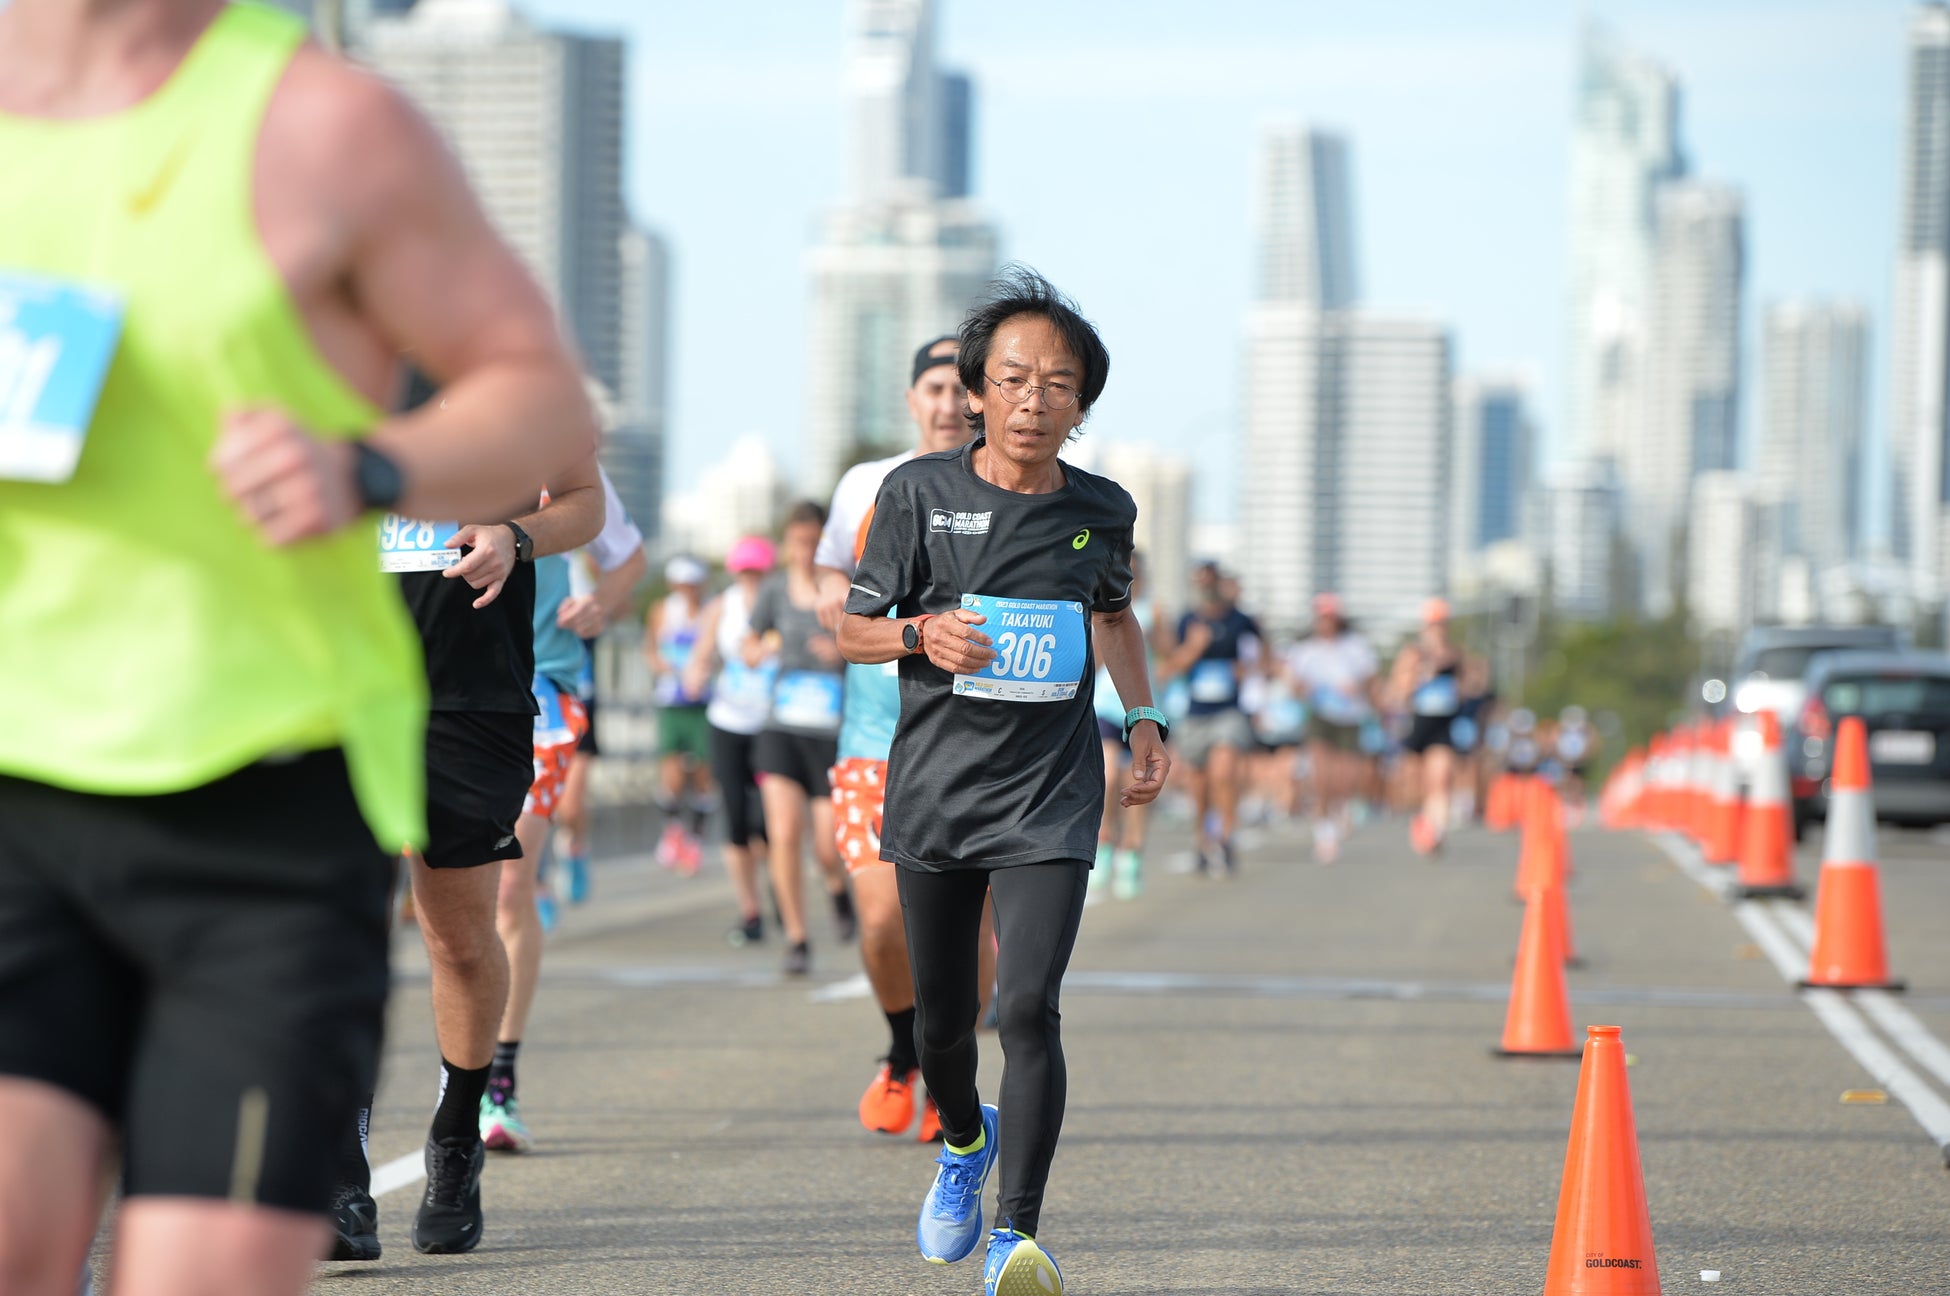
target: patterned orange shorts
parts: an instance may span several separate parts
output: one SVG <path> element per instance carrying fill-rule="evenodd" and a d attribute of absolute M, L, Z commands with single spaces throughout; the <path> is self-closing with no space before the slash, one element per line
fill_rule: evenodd
<path fill-rule="evenodd" d="M 880 857 L 880 835 L 887 763 L 858 757 L 841 760 L 830 772 L 831 796 L 834 807 L 837 844 L 850 872 L 885 864 Z"/>
<path fill-rule="evenodd" d="M 552 689 L 556 706 L 552 709 L 542 697 L 542 712 L 536 719 L 533 750 L 534 780 L 524 801 L 523 814 L 552 819 L 564 790 L 568 773 L 577 746 L 590 727 L 586 707 L 572 694 Z"/>

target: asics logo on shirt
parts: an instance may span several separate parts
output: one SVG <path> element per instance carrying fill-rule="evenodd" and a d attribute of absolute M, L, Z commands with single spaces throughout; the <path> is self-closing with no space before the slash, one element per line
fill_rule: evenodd
<path fill-rule="evenodd" d="M 1083 529 L 1071 542 L 1071 547 L 1075 550 L 1081 550 L 1088 544 L 1091 532 L 1087 529 Z"/>

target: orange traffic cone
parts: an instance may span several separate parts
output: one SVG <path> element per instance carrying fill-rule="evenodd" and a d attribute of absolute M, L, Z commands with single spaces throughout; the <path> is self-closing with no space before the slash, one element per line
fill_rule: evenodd
<path fill-rule="evenodd" d="M 1732 757 L 1731 729 L 1733 721 L 1727 720 L 1711 728 L 1708 745 L 1711 769 L 1711 797 L 1707 833 L 1702 846 L 1703 859 L 1709 864 L 1732 864 L 1738 861 L 1741 810 L 1737 768 Z"/>
<path fill-rule="evenodd" d="M 1523 777 L 1506 771 L 1497 775 L 1490 784 L 1485 806 L 1484 823 L 1489 830 L 1498 832 L 1507 831 L 1519 824 L 1519 801 L 1522 794 Z"/>
<path fill-rule="evenodd" d="M 1579 1078 L 1544 1291 L 1545 1296 L 1659 1296 L 1660 1287 L 1620 1027 L 1590 1025 Z"/>
<path fill-rule="evenodd" d="M 1802 898 L 1806 891 L 1794 879 L 1793 864 L 1794 837 L 1786 768 L 1778 719 L 1769 708 L 1758 712 L 1762 743 L 1748 804 L 1742 818 L 1742 836 L 1736 893 L 1743 898 L 1771 897 Z"/>
<path fill-rule="evenodd" d="M 1903 989 L 1903 983 L 1891 980 L 1887 966 L 1879 890 L 1874 811 L 1864 721 L 1856 715 L 1841 719 L 1835 738 L 1823 856 L 1817 891 L 1814 939 L 1807 978 L 1800 983 L 1804 987 Z"/>
<path fill-rule="evenodd" d="M 1545 903 L 1547 928 L 1560 961 L 1564 966 L 1574 968 L 1584 966 L 1576 951 L 1570 907 L 1566 888 L 1561 884 L 1543 886 L 1540 891 Z"/>
<path fill-rule="evenodd" d="M 1573 1058 L 1581 1056 L 1574 1046 L 1568 998 L 1560 952 L 1552 936 L 1545 892 L 1556 887 L 1536 889 L 1528 896 L 1501 1046 L 1494 1051 L 1501 1057 Z"/>
<path fill-rule="evenodd" d="M 1519 864 L 1513 888 L 1517 898 L 1527 900 L 1533 890 L 1546 885 L 1560 885 L 1564 876 L 1564 833 L 1560 805 L 1555 790 L 1542 780 L 1532 780 L 1522 824 Z"/>
<path fill-rule="evenodd" d="M 1688 727 L 1686 754 L 1686 833 L 1697 844 L 1703 844 L 1707 834 L 1711 803 L 1709 766 L 1710 758 L 1707 731 L 1703 724 L 1697 723 Z"/>

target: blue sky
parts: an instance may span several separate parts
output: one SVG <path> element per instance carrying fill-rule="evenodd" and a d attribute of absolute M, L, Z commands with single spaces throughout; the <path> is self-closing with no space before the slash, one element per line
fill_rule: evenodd
<path fill-rule="evenodd" d="M 1435 313 L 1451 325 L 1459 371 L 1529 364 L 1540 374 L 1546 438 L 1563 422 L 1570 121 L 1579 14 L 1587 11 L 1676 70 L 1683 84 L 1682 135 L 1695 173 L 1739 185 L 1747 198 L 1749 435 L 1760 306 L 1787 296 L 1842 295 L 1866 301 L 1873 315 L 1872 426 L 1881 431 L 1908 0 L 1619 0 L 1580 7 L 1554 0 L 1364 4 L 1310 0 L 979 0 L 942 0 L 941 61 L 973 72 L 978 94 L 976 192 L 1001 227 L 1005 255 L 1031 262 L 1076 297 L 1104 332 L 1114 361 L 1111 384 L 1092 421 L 1091 434 L 1179 448 L 1200 464 L 1200 515 L 1224 517 L 1235 487 L 1241 315 L 1251 296 L 1251 165 L 1259 125 L 1295 116 L 1346 132 L 1352 142 L 1361 285 L 1368 303 Z M 759 431 L 794 465 L 804 432 L 806 251 L 842 183 L 842 0 L 759 0 L 733 5 L 630 0 L 528 0 L 538 20 L 631 38 L 628 190 L 633 211 L 668 237 L 674 256 L 671 485 L 682 488 L 738 434 Z"/>

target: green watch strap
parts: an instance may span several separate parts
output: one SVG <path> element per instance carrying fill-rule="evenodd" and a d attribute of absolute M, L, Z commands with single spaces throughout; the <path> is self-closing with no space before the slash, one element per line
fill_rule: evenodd
<path fill-rule="evenodd" d="M 1150 706 L 1139 706 L 1128 710 L 1123 723 L 1123 740 L 1128 742 L 1132 730 L 1136 723 L 1145 720 L 1151 720 L 1158 726 L 1161 736 L 1168 737 L 1170 727 L 1168 718 L 1162 711 Z"/>

